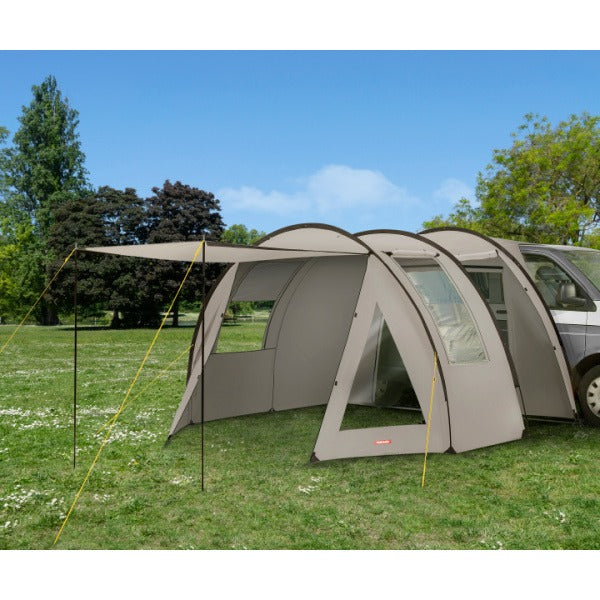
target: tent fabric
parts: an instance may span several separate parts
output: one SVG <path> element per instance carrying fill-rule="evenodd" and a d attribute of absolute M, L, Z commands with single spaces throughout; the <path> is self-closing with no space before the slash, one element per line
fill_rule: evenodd
<path fill-rule="evenodd" d="M 404 453 L 422 453 L 425 447 L 426 424 L 402 425 L 341 430 L 342 422 L 348 403 L 354 400 L 351 394 L 363 351 L 368 342 L 375 311 L 379 310 L 384 318 L 409 372 L 413 374 L 412 381 L 423 414 L 427 414 L 432 373 L 434 352 L 414 306 L 382 262 L 371 256 L 356 308 L 356 316 L 353 320 L 314 450 L 314 459 L 326 460 L 356 456 L 371 456 Z M 450 425 L 444 386 L 440 383 L 435 389 L 429 451 L 434 452 L 446 452 L 451 446 Z"/>
<path fill-rule="evenodd" d="M 191 350 L 187 386 L 173 419 L 169 436 L 200 420 L 203 402 L 205 420 L 322 405 L 326 407 L 313 452 L 314 460 L 424 452 L 427 423 L 399 425 L 342 426 L 351 405 L 360 405 L 374 411 L 392 410 L 378 406 L 383 389 L 407 392 L 423 415 L 428 415 L 434 355 L 439 367 L 433 402 L 430 447 L 431 452 L 461 452 L 521 438 L 524 429 L 523 414 L 572 418 L 575 405 L 567 367 L 552 319 L 523 265 L 517 244 L 455 229 L 429 231 L 419 235 L 395 230 L 377 230 L 353 235 L 337 228 L 309 223 L 278 230 L 251 247 L 206 242 L 206 262 L 230 264 L 210 294 L 200 318 L 204 320 L 204 363 L 198 336 Z M 273 304 L 261 348 L 250 352 L 218 353 L 217 343 L 228 304 L 233 301 L 267 301 Z M 166 260 L 191 261 L 199 241 L 140 246 L 85 248 L 89 251 Z M 498 319 L 499 309 L 490 298 L 499 294 L 498 286 L 503 287 L 506 331 Z M 203 400 L 199 383 L 204 370 L 205 396 Z M 395 350 L 383 357 L 383 341 Z"/>
<path fill-rule="evenodd" d="M 209 351 L 214 347 L 229 298 L 235 297 L 233 275 L 222 281 L 207 304 L 207 316 L 205 350 L 206 380 L 205 419 L 210 420 L 214 405 L 226 401 L 228 383 L 214 376 L 213 369 L 216 364 L 229 366 L 229 378 L 234 373 L 238 377 L 252 368 L 257 355 L 276 350 L 271 371 L 265 378 L 269 380 L 268 397 L 268 410 L 280 410 L 326 404 L 329 396 L 363 279 L 366 262 L 366 256 L 329 256 L 323 258 L 307 260 L 301 268 L 292 272 L 290 279 L 280 291 L 270 318 L 262 350 L 221 354 Z M 193 350 L 192 367 L 185 392 L 171 428 L 170 435 L 189 424 L 200 421 L 201 391 L 198 382 L 202 372 L 200 343 Z M 254 405 L 244 414 L 262 412 L 264 398 L 256 396 Z M 252 268 L 239 285 L 252 278 L 256 271 Z M 248 388 L 244 393 L 247 399 L 253 396 L 256 388 Z M 316 337 L 319 341 L 319 348 L 314 348 Z M 213 315 L 221 315 L 217 320 L 210 320 Z M 192 407 L 186 412 L 185 406 Z"/>
<path fill-rule="evenodd" d="M 290 246 L 282 248 L 232 245 L 215 242 L 207 240 L 205 248 L 205 263 L 240 263 L 305 258 L 330 255 L 333 251 L 336 255 L 351 254 L 362 254 L 367 251 L 363 248 L 357 247 L 352 250 L 331 251 L 326 248 L 308 249 L 301 249 Z M 192 262 L 201 241 L 186 241 L 182 242 L 148 244 L 81 248 L 82 251 L 152 259 L 188 262 Z M 196 256 L 196 262 L 201 262 L 201 256 Z"/>
<path fill-rule="evenodd" d="M 289 258 L 254 264 L 235 264 L 217 286 L 206 306 L 205 365 L 200 364 L 200 343 L 192 349 L 192 367 L 184 395 L 173 420 L 170 435 L 200 420 L 201 392 L 198 382 L 205 368 L 205 420 L 318 405 L 327 406 L 313 454 L 318 461 L 345 457 L 424 452 L 426 424 L 339 429 L 348 404 L 374 405 L 373 370 L 361 364 L 367 346 L 373 346 L 374 315 L 381 313 L 405 364 L 423 414 L 427 414 L 434 352 L 439 356 L 439 375 L 432 418 L 430 452 L 460 451 L 521 438 L 523 429 L 519 400 L 504 347 L 479 294 L 453 261 L 432 243 L 402 234 L 394 235 L 393 258 L 366 237 L 358 237 L 333 228 L 310 225 L 282 230 L 267 237 L 258 247 L 330 252 L 330 256 L 315 255 L 294 261 L 293 266 L 282 267 Z M 447 355 L 449 348 L 429 305 L 399 261 L 433 262 L 445 273 L 460 280 L 452 285 L 470 319 L 483 353 L 478 362 L 454 362 Z M 275 301 L 261 350 L 220 354 L 214 352 L 224 310 L 230 299 L 246 297 L 265 300 L 267 296 Z M 453 343 L 460 343 L 460 332 Z"/>
<path fill-rule="evenodd" d="M 466 269 L 471 271 L 488 267 L 499 270 L 502 274 L 502 279 L 508 329 L 508 346 L 518 378 L 521 391 L 524 413 L 530 417 L 546 417 L 562 419 L 573 419 L 576 414 L 576 407 L 567 362 L 553 319 L 528 273 L 517 241 L 494 239 L 468 230 L 457 228 L 441 228 L 424 232 L 420 236 L 436 242 L 454 255 Z"/>
<path fill-rule="evenodd" d="M 283 261 L 273 262 L 269 261 L 255 264 L 251 264 L 251 268 L 244 278 L 240 281 L 233 294 L 232 301 L 261 301 L 274 300 L 278 297 L 284 286 L 293 274 L 303 263 L 300 261 Z"/>
<path fill-rule="evenodd" d="M 356 236 L 377 252 L 410 294 L 414 303 L 424 305 L 423 318 L 434 343 L 446 387 L 453 450 L 459 452 L 499 442 L 503 440 L 521 438 L 523 428 L 518 391 L 512 375 L 509 360 L 487 305 L 473 285 L 468 276 L 449 253 L 435 243 L 406 232 L 394 231 L 363 232 Z M 421 294 L 410 275 L 410 269 L 424 262 L 416 259 L 397 259 L 398 250 L 422 250 L 435 255 L 435 262 L 428 258 L 426 265 L 435 264 L 446 276 L 445 283 L 451 283 L 446 305 L 428 306 L 433 299 Z M 466 350 L 459 352 L 451 346 L 465 336 L 465 329 L 469 330 L 466 341 Z M 483 354 L 472 351 L 473 335 L 479 337 L 479 344 L 483 344 Z"/>

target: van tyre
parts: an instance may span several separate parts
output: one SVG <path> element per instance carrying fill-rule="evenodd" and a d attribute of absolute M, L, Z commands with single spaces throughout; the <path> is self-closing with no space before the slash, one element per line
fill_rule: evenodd
<path fill-rule="evenodd" d="M 588 424 L 598 427 L 600 427 L 600 365 L 592 368 L 584 375 L 579 384 L 578 391 L 579 402 L 583 417 Z"/>

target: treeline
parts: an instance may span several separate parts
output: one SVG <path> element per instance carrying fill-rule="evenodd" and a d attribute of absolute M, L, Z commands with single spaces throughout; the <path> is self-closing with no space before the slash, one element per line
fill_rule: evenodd
<path fill-rule="evenodd" d="M 153 195 L 148 198 L 140 198 L 133 189 L 118 190 L 108 187 L 102 187 L 92 194 L 66 200 L 55 211 L 55 220 L 48 232 L 48 247 L 56 259 L 49 263 L 46 270 L 47 277 L 56 271 L 75 243 L 80 247 L 96 245 L 105 246 L 199 240 L 204 234 L 207 239 L 220 239 L 224 231 L 218 200 L 211 194 L 178 182 L 172 183 L 167 180 L 161 188 L 153 188 Z M 142 261 L 138 259 L 86 253 L 78 255 L 78 302 L 85 312 L 98 313 L 108 307 L 112 312 L 111 326 L 155 326 L 160 312 L 172 299 L 184 275 L 187 265 L 165 261 Z M 70 264 L 48 294 L 47 300 L 60 311 L 67 312 L 72 309 L 74 265 Z M 174 308 L 173 324 L 178 325 L 179 301 L 199 301 L 200 269 L 194 269 Z M 209 283 L 218 273 L 211 264 L 207 273 Z"/>
<path fill-rule="evenodd" d="M 219 200 L 211 193 L 179 182 L 165 181 L 161 187 L 153 187 L 151 197 L 141 198 L 132 187 L 121 190 L 105 186 L 95 189 L 91 186 L 77 130 L 78 113 L 61 94 L 54 77 L 50 76 L 38 86 L 32 86 L 33 98 L 29 106 L 23 106 L 19 127 L 9 145 L 7 129 L 0 127 L 0 240 L 0 317 L 3 321 L 21 318 L 37 298 L 76 243 L 79 247 L 170 242 L 205 239 L 227 241 L 231 243 L 252 243 L 261 233 L 236 224 L 227 230 L 221 217 Z M 166 261 L 141 261 L 130 258 L 78 252 L 78 304 L 84 316 L 112 311 L 111 326 L 154 326 L 174 295 L 187 266 Z M 74 263 L 70 261 L 37 308 L 35 317 L 40 324 L 58 324 L 61 314 L 70 314 L 73 306 Z M 198 302 L 200 275 L 196 268 L 174 308 L 173 324 L 178 325 L 179 302 Z M 209 285 L 218 275 L 219 267 L 210 265 L 207 271 Z"/>
<path fill-rule="evenodd" d="M 207 239 L 249 244 L 262 234 L 238 224 L 227 229 L 221 217 L 219 200 L 210 193 L 177 181 L 153 188 L 151 197 L 140 198 L 134 189 L 92 188 L 77 130 L 78 113 L 62 95 L 52 75 L 33 88 L 33 98 L 19 118 L 20 125 L 9 144 L 9 132 L 0 126 L 0 320 L 16 319 L 25 314 L 75 243 L 79 246 L 133 244 Z M 600 116 L 583 113 L 553 125 L 546 117 L 529 114 L 515 132 L 511 147 L 494 150 L 490 164 L 478 175 L 474 198 L 461 198 L 448 215 L 438 215 L 424 223 L 424 227 L 456 226 L 469 228 L 489 235 L 533 242 L 584 245 L 600 248 Z M 79 301 L 85 315 L 112 310 L 112 326 L 135 326 L 154 325 L 174 294 L 183 274 L 184 265 L 136 260 L 120 257 L 82 255 L 79 260 Z M 57 324 L 60 315 L 72 311 L 73 268 L 69 265 L 40 304 L 35 315 L 40 324 Z M 198 276 L 194 274 L 179 301 L 197 302 Z M 218 267 L 208 269 L 209 285 L 218 274 Z M 173 318 L 177 325 L 178 305 Z"/>

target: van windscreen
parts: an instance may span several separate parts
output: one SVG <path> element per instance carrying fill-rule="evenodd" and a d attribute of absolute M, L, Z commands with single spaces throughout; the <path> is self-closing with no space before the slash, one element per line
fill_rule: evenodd
<path fill-rule="evenodd" d="M 560 251 L 563 257 L 583 272 L 596 288 L 600 290 L 600 251 L 594 250 L 570 250 L 566 251 Z"/>

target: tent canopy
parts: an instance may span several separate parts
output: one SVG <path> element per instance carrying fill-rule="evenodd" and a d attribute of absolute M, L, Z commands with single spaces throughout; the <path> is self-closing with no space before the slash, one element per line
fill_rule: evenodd
<path fill-rule="evenodd" d="M 238 263 L 309 258 L 321 256 L 336 256 L 365 253 L 366 249 L 358 248 L 352 252 L 346 251 L 336 251 L 318 248 L 314 250 L 291 248 L 280 248 L 234 245 L 206 240 L 205 245 L 205 263 Z M 80 248 L 82 251 L 117 255 L 162 260 L 192 262 L 201 241 L 184 241 L 182 242 L 130 245 Z M 196 262 L 200 262 L 202 257 L 196 256 Z"/>

